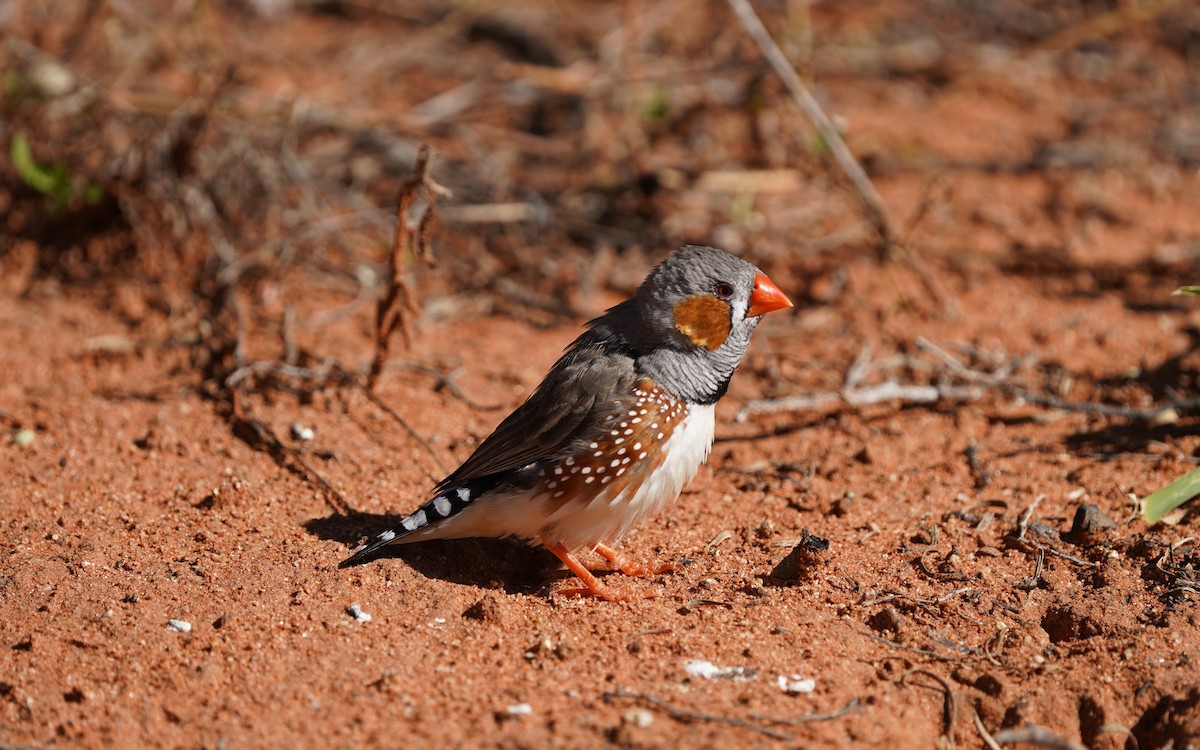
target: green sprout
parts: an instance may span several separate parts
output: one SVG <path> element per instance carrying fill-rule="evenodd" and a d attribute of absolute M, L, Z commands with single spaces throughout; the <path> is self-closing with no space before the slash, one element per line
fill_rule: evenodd
<path fill-rule="evenodd" d="M 12 139 L 10 149 L 12 163 L 19 176 L 28 186 L 50 198 L 53 211 L 61 211 L 75 194 L 80 194 L 88 205 L 95 205 L 103 199 L 103 191 L 98 185 L 88 184 L 79 189 L 73 185 L 64 162 L 56 162 L 48 167 L 39 164 L 32 153 L 32 149 L 24 133 L 15 133 Z"/>
<path fill-rule="evenodd" d="M 1153 524 L 1178 507 L 1200 494 L 1200 467 L 1190 471 L 1170 484 L 1156 491 L 1144 499 L 1143 516 L 1147 523 Z M 1181 286 L 1171 294 L 1175 295 L 1200 295 L 1200 286 Z"/>
<path fill-rule="evenodd" d="M 11 145 L 11 156 L 13 164 L 22 180 L 30 187 L 48 196 L 59 197 L 70 189 L 65 165 L 59 162 L 47 168 L 37 163 L 34 157 L 28 140 L 23 133 L 16 133 L 13 137 Z"/>
<path fill-rule="evenodd" d="M 1143 516 L 1147 523 L 1152 524 L 1156 523 L 1173 510 L 1200 494 L 1200 467 L 1190 471 L 1170 484 L 1147 496 L 1144 500 Z"/>

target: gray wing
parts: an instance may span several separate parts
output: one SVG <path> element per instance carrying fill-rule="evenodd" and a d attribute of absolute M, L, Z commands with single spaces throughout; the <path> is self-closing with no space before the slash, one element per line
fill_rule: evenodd
<path fill-rule="evenodd" d="M 638 378 L 631 358 L 598 348 L 576 346 L 565 354 L 529 398 L 502 422 L 462 465 L 438 485 L 436 492 L 485 476 L 526 466 L 538 460 L 558 455 L 574 443 L 585 438 L 592 440 L 591 433 L 619 400 L 631 394 Z"/>

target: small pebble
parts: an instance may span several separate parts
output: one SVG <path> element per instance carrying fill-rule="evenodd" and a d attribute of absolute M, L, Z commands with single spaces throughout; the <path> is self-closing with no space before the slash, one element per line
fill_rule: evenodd
<path fill-rule="evenodd" d="M 736 681 L 751 681 L 757 678 L 757 670 L 753 668 L 737 666 L 731 667 L 719 667 L 708 661 L 695 659 L 685 662 L 685 670 L 689 675 L 706 679 L 730 679 Z"/>
<path fill-rule="evenodd" d="M 1117 528 L 1117 523 L 1108 516 L 1095 504 L 1085 503 L 1078 507 L 1073 519 L 1072 525 L 1066 536 L 1071 541 L 1077 544 L 1085 544 L 1099 540 L 1110 530 Z"/>
<path fill-rule="evenodd" d="M 509 705 L 506 710 L 509 715 L 517 716 L 530 715 L 532 714 L 532 708 L 530 704 L 526 703 L 521 703 L 517 704 Z"/>
<path fill-rule="evenodd" d="M 71 91 L 76 86 L 76 79 L 70 68 L 56 61 L 45 60 L 37 62 L 31 66 L 26 74 L 30 82 L 40 95 L 49 98 L 61 97 Z"/>
<path fill-rule="evenodd" d="M 627 724 L 635 726 L 639 728 L 646 728 L 652 725 L 654 718 L 652 714 L 645 709 L 639 708 L 634 708 L 627 711 L 623 716 L 623 721 Z"/>
<path fill-rule="evenodd" d="M 815 680 L 808 678 L 803 678 L 799 675 L 794 674 L 789 676 L 779 675 L 777 679 L 777 683 L 780 689 L 789 694 L 806 694 L 815 691 Z"/>
<path fill-rule="evenodd" d="M 167 629 L 176 632 L 187 633 L 192 630 L 192 626 L 190 622 L 184 620 L 174 619 L 170 619 L 167 623 Z"/>
<path fill-rule="evenodd" d="M 291 426 L 291 434 L 294 439 L 307 442 L 313 440 L 315 433 L 314 429 L 294 422 Z"/>
<path fill-rule="evenodd" d="M 358 603 L 353 603 L 346 608 L 346 612 L 356 620 L 356 621 L 365 623 L 372 620 L 372 615 L 363 611 L 361 607 Z"/>

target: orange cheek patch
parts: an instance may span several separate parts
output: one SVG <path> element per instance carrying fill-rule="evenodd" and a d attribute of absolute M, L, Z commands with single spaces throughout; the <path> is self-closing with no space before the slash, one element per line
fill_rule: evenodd
<path fill-rule="evenodd" d="M 686 336 L 696 345 L 714 351 L 723 344 L 728 336 L 731 328 L 729 306 L 717 298 L 707 295 L 693 295 L 676 304 L 673 308 L 676 328 Z"/>

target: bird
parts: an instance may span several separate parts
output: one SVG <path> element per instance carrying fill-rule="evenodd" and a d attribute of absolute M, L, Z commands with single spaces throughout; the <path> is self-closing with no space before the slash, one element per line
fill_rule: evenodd
<path fill-rule="evenodd" d="M 518 537 L 555 554 L 584 585 L 569 592 L 612 601 L 638 599 L 634 592 L 605 585 L 576 556 L 589 549 L 607 559 L 612 568 L 634 576 L 674 570 L 629 563 L 613 548 L 628 531 L 680 495 L 710 453 L 715 430 L 714 405 L 722 398 L 749 345 L 751 334 L 766 313 L 793 307 L 793 303 L 758 267 L 727 252 L 708 246 L 685 245 L 654 267 L 632 296 L 589 322 L 529 397 L 494 429 L 459 467 L 437 484 L 418 508 L 356 550 L 339 567 L 361 564 L 389 545 L 440 539 L 476 537 Z"/>

